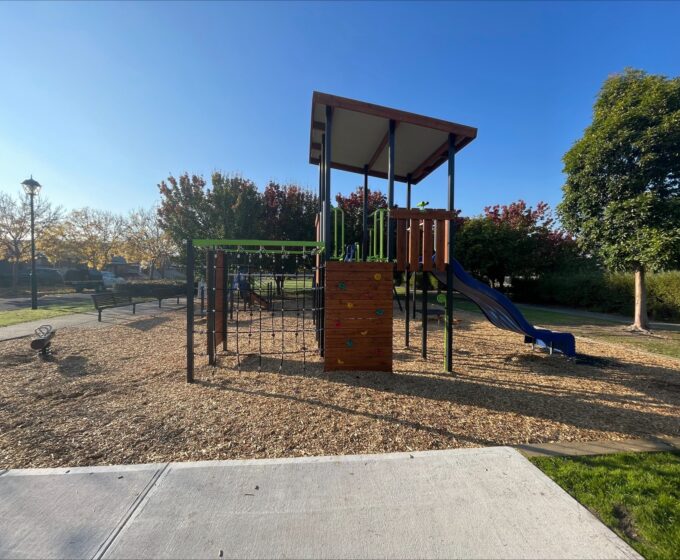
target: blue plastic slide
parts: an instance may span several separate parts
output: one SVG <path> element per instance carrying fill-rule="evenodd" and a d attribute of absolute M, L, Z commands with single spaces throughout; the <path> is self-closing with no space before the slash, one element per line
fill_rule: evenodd
<path fill-rule="evenodd" d="M 573 334 L 557 332 L 536 328 L 529 323 L 517 308 L 506 296 L 474 278 L 464 271 L 459 262 L 454 259 L 453 264 L 453 288 L 474 302 L 493 325 L 499 328 L 516 332 L 525 336 L 524 343 L 535 343 L 552 351 L 558 351 L 569 357 L 575 356 L 575 340 Z M 440 282 L 446 284 L 446 273 L 436 272 L 434 274 Z"/>

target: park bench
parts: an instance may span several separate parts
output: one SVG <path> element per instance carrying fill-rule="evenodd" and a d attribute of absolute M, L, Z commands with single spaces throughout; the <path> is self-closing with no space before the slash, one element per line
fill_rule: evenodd
<path fill-rule="evenodd" d="M 132 306 L 132 311 L 134 315 L 136 312 L 136 304 L 130 296 L 123 296 L 110 293 L 100 293 L 96 294 L 92 294 L 93 303 L 98 312 L 98 321 L 101 322 L 101 315 L 103 310 L 113 308 L 129 306 Z"/>

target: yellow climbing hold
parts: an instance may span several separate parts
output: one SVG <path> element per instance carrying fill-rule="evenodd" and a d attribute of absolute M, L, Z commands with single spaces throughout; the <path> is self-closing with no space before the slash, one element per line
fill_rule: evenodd
<path fill-rule="evenodd" d="M 337 361 L 339 365 L 343 365 L 344 363 L 344 361 L 339 358 L 338 357 Z"/>
<path fill-rule="evenodd" d="M 382 277 L 381 273 L 376 273 L 374 274 L 374 278 L 376 281 L 380 281 L 382 278 Z"/>
<path fill-rule="evenodd" d="M 365 331 L 361 331 L 361 335 L 364 336 L 366 336 L 368 332 L 367 330 L 363 330 Z"/>
<path fill-rule="evenodd" d="M 350 309 L 354 307 L 354 304 L 351 302 L 347 302 L 347 308 L 351 308 Z"/>

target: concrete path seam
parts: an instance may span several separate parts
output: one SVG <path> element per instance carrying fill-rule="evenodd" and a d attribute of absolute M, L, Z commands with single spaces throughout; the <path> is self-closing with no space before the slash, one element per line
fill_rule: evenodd
<path fill-rule="evenodd" d="M 155 487 L 164 473 L 168 470 L 170 463 L 165 463 L 162 467 L 156 471 L 147 484 L 133 502 L 126 512 L 121 520 L 101 545 L 93 556 L 93 560 L 100 560 L 108 550 L 128 524 L 136 511 L 144 501 L 151 489 Z"/>
<path fill-rule="evenodd" d="M 9 471 L 6 469 L 0 469 L 0 477 L 7 473 Z"/>

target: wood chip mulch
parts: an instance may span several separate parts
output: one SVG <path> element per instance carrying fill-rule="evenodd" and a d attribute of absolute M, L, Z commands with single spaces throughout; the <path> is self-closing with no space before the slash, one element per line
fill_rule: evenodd
<path fill-rule="evenodd" d="M 680 435 L 680 361 L 578 337 L 577 348 L 583 355 L 575 361 L 532 351 L 518 335 L 498 330 L 477 316 L 461 312 L 455 331 L 455 375 L 443 374 L 443 328 L 434 321 L 429 324 L 430 341 L 427 362 L 420 357 L 420 324 L 412 324 L 411 349 L 403 348 L 403 319 L 395 319 L 394 373 L 356 372 L 324 373 L 320 359 L 308 353 L 304 365 L 301 355 L 266 356 L 261 363 L 246 340 L 240 340 L 240 371 L 234 353 L 221 357 L 217 368 L 206 365 L 203 336 L 197 335 L 196 384 L 185 384 L 185 321 L 181 312 L 168 312 L 152 318 L 139 318 L 108 327 L 60 329 L 54 342 L 54 354 L 45 361 L 29 349 L 29 339 L 0 342 L 0 468 L 73 466 L 197 460 L 372 453 L 542 442 L 612 440 L 640 437 Z M 288 350 L 301 347 L 301 335 L 288 334 L 283 346 Z M 270 344 L 279 349 L 282 342 L 278 334 Z M 304 345 L 313 346 L 309 330 Z M 285 318 L 289 327 L 297 319 Z"/>

